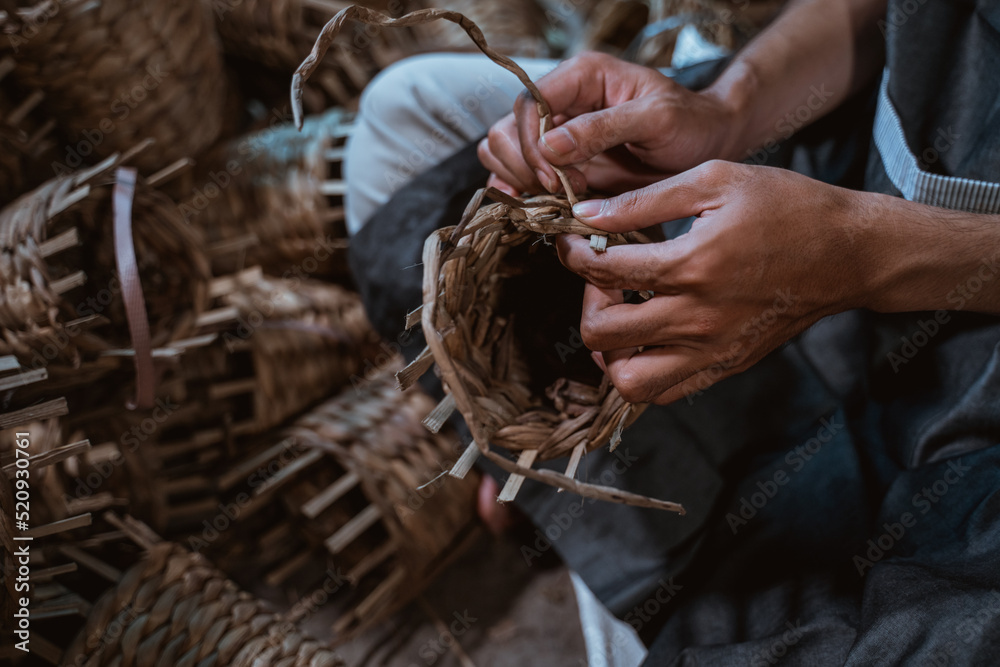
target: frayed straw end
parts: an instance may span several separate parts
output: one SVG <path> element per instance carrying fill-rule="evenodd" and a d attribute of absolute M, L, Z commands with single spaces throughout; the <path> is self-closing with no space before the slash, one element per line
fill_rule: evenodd
<path fill-rule="evenodd" d="M 456 405 L 453 395 L 449 394 L 442 399 L 431 413 L 427 415 L 423 421 L 423 425 L 432 433 L 438 433 L 443 426 L 455 411 Z"/>

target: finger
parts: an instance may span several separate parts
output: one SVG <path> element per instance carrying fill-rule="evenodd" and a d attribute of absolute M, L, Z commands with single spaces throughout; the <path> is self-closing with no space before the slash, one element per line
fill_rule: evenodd
<path fill-rule="evenodd" d="M 593 351 L 591 353 L 591 357 L 594 362 L 601 370 L 606 376 L 607 373 L 607 368 L 605 363 L 601 352 Z"/>
<path fill-rule="evenodd" d="M 521 157 L 534 176 L 547 191 L 551 193 L 557 192 L 561 185 L 555 172 L 552 167 L 541 155 L 538 149 L 537 144 L 540 133 L 540 118 L 538 114 L 537 104 L 528 92 L 524 91 L 520 94 L 515 102 L 516 131 L 520 145 Z"/>
<path fill-rule="evenodd" d="M 655 70 L 621 60 L 610 55 L 591 52 L 585 52 L 560 63 L 556 68 L 535 83 L 557 122 L 560 117 L 573 117 L 600 109 L 615 106 L 631 100 L 649 96 L 653 93 L 676 84 Z"/>
<path fill-rule="evenodd" d="M 537 192 L 541 191 L 541 185 L 535 174 L 524 158 L 513 115 L 509 115 L 493 125 L 490 129 L 487 136 L 487 144 L 488 152 L 499 165 L 501 169 L 514 178 L 517 182 L 507 181 L 512 185 L 521 185 L 525 191 Z"/>
<path fill-rule="evenodd" d="M 553 125 L 563 124 L 572 118 L 608 107 L 615 107 L 635 99 L 647 97 L 645 89 L 653 84 L 651 80 L 661 80 L 659 85 L 670 80 L 652 70 L 624 62 L 608 55 L 593 53 L 583 53 L 562 63 L 535 84 L 549 108 Z M 560 185 L 550 163 L 554 156 L 550 146 L 545 152 L 540 144 L 540 120 L 536 103 L 530 95 L 521 94 L 515 102 L 515 114 L 525 159 L 542 183 L 555 192 Z M 628 123 L 636 128 L 630 131 L 634 133 L 652 132 L 649 123 Z M 554 164 L 563 166 L 574 163 L 570 159 L 558 159 Z"/>
<path fill-rule="evenodd" d="M 673 346 L 646 349 L 639 353 L 635 348 L 619 351 L 608 351 L 603 353 L 609 377 L 616 388 L 625 400 L 631 403 L 647 403 L 658 399 L 674 387 L 683 383 L 696 375 L 709 364 L 704 362 L 703 353 L 693 349 Z"/>
<path fill-rule="evenodd" d="M 557 251 L 561 262 L 569 269 L 586 279 L 590 283 L 603 289 L 620 289 L 651 290 L 659 294 L 674 294 L 678 292 L 673 279 L 673 272 L 684 260 L 689 240 L 684 237 L 659 243 L 622 245 L 610 247 L 604 252 L 597 252 L 590 247 L 589 240 L 579 235 L 562 234 L 557 237 Z"/>
<path fill-rule="evenodd" d="M 591 200 L 580 202 L 573 207 L 574 217 L 590 225 L 609 232 L 623 232 L 637 230 L 663 222 L 702 214 L 707 210 L 721 206 L 727 181 L 734 165 L 719 161 L 713 161 L 646 187 L 603 200 Z"/>
<path fill-rule="evenodd" d="M 605 152 L 577 166 L 581 174 L 588 190 L 617 194 L 645 187 L 661 181 L 674 175 L 649 167 L 622 147 Z M 576 169 L 567 166 L 564 170 L 568 174 Z"/>
<path fill-rule="evenodd" d="M 605 351 L 628 347 L 659 346 L 682 343 L 696 343 L 709 341 L 705 328 L 708 318 L 700 317 L 684 296 L 657 296 L 641 304 L 622 303 L 621 290 L 603 290 L 588 283 L 585 288 L 581 321 L 581 335 L 586 348 L 597 351 Z M 618 295 L 617 301 L 607 295 Z"/>
<path fill-rule="evenodd" d="M 495 174 L 491 174 L 487 181 L 487 187 L 493 187 L 505 193 L 514 197 L 519 197 L 520 191 L 502 180 Z"/>
<path fill-rule="evenodd" d="M 640 143 L 651 141 L 662 131 L 660 124 L 650 122 L 650 99 L 626 101 L 619 105 L 580 115 L 547 132 L 535 141 L 540 159 L 557 166 L 579 164 L 606 151 L 629 142 Z"/>
<path fill-rule="evenodd" d="M 667 405 L 682 398 L 687 398 L 691 403 L 708 388 L 725 378 L 740 372 L 738 368 L 727 369 L 720 366 L 712 366 L 699 371 L 681 382 L 669 388 L 651 401 L 659 405 Z"/>
<path fill-rule="evenodd" d="M 489 139 L 483 139 L 477 147 L 477 153 L 481 163 L 502 181 L 512 187 L 516 196 L 523 192 L 538 191 L 538 184 L 529 177 L 525 177 L 524 173 L 519 174 L 511 170 L 506 163 L 497 156 L 489 144 Z"/>

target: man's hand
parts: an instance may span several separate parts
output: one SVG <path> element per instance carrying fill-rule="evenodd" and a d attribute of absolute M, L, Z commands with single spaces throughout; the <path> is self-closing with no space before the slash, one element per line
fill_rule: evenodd
<path fill-rule="evenodd" d="M 597 254 L 581 236 L 560 236 L 558 246 L 561 262 L 587 280 L 581 327 L 583 340 L 626 401 L 668 403 L 745 369 L 825 315 L 864 305 L 867 293 L 865 257 L 852 242 L 850 229 L 864 194 L 836 188 L 784 170 L 713 161 L 662 182 L 604 201 L 580 202 L 573 214 L 595 227 L 614 232 L 637 230 L 662 221 L 698 216 L 691 230 L 678 238 L 655 244 L 616 246 Z M 622 289 L 651 290 L 655 296 L 639 305 L 623 303 Z"/>
<path fill-rule="evenodd" d="M 513 113 L 496 123 L 479 146 L 480 161 L 493 172 L 489 184 L 515 195 L 521 192 L 558 191 L 559 183 L 552 166 L 564 167 L 574 189 L 620 192 L 647 185 L 715 158 L 737 158 L 734 147 L 739 129 L 735 112 L 716 94 L 692 92 L 654 70 L 598 53 L 586 53 L 564 62 L 536 83 L 550 107 L 557 127 L 539 137 L 539 117 L 535 101 L 526 94 L 519 97 Z"/>

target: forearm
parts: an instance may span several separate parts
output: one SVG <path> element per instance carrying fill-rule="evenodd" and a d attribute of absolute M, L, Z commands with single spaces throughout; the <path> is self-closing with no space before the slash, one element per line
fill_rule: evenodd
<path fill-rule="evenodd" d="M 884 42 L 876 22 L 885 15 L 887 0 L 793 0 L 778 18 L 743 50 L 705 94 L 716 97 L 732 110 L 734 119 L 726 158 L 743 160 L 749 150 L 786 138 L 799 129 L 833 110 L 847 97 L 873 78 L 882 67 Z"/>
<path fill-rule="evenodd" d="M 959 212 L 910 202 L 891 196 L 868 193 L 852 193 L 849 197 L 857 201 L 852 207 L 856 212 L 844 225 L 845 240 L 857 250 L 859 275 L 866 277 L 859 305 L 883 312 L 901 312 L 944 309 L 1000 314 L 1000 216 Z"/>

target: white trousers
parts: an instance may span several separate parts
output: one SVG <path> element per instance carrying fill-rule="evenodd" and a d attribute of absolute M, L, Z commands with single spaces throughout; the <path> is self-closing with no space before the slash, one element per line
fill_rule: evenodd
<path fill-rule="evenodd" d="M 415 176 L 446 159 L 469 143 L 485 135 L 490 126 L 512 110 L 515 99 L 524 87 L 513 74 L 478 54 L 432 54 L 413 57 L 396 63 L 379 74 L 363 92 L 356 127 L 348 141 L 344 167 L 347 185 L 346 216 L 349 234 L 355 234 L 377 209 L 387 202 L 393 193 Z M 519 64 L 534 81 L 558 65 L 557 60 L 519 60 Z"/>

